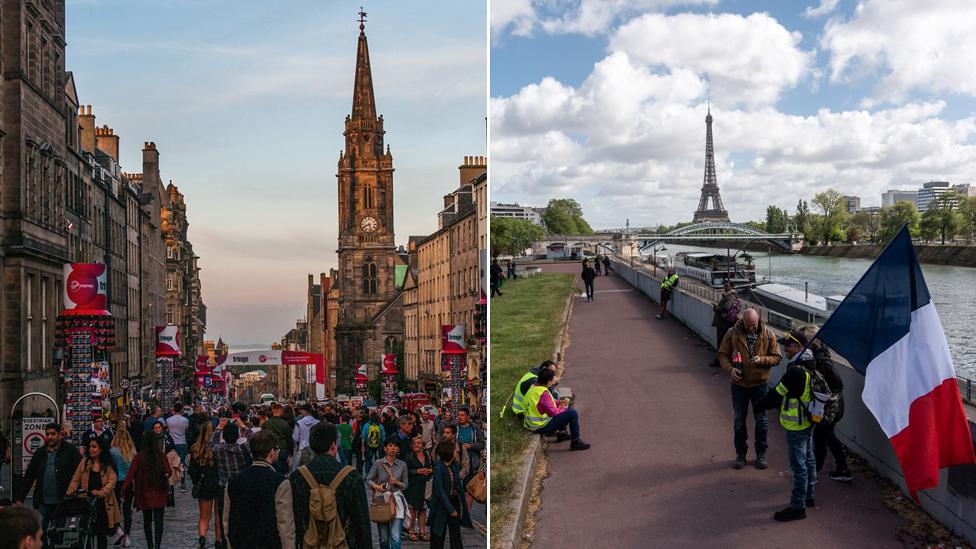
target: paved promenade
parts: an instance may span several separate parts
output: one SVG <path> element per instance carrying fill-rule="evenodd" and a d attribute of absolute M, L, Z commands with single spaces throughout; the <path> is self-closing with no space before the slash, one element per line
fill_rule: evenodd
<path fill-rule="evenodd" d="M 618 276 L 597 277 L 595 302 L 575 299 L 563 384 L 573 389 L 584 439 L 594 446 L 586 452 L 568 452 L 569 443 L 548 445 L 549 477 L 543 483 L 543 504 L 538 516 L 533 549 L 576 547 L 636 548 L 655 547 L 799 548 L 812 547 L 902 547 L 895 534 L 906 522 L 885 508 L 879 488 L 862 479 L 846 485 L 826 478 L 834 463 L 829 455 L 816 492 L 817 508 L 809 509 L 805 520 L 778 524 L 771 515 L 788 504 L 791 483 L 785 449 L 785 437 L 774 412 L 769 414 L 769 468 L 762 471 L 753 468 L 753 420 L 749 416 L 750 450 L 746 469 L 733 470 L 732 415 L 728 376 L 709 366 L 713 351 L 675 319 L 656 320 L 656 305 Z M 578 272 L 579 265 L 545 265 L 546 271 Z"/>

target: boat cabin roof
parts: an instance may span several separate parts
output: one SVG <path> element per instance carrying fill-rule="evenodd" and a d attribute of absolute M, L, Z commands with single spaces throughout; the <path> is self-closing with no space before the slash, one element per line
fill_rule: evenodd
<path fill-rule="evenodd" d="M 826 298 L 822 296 L 812 293 L 807 293 L 801 290 L 780 284 L 772 283 L 757 285 L 753 291 L 761 292 L 773 295 L 785 301 L 793 302 L 799 305 L 803 305 L 826 312 L 828 311 Z"/>

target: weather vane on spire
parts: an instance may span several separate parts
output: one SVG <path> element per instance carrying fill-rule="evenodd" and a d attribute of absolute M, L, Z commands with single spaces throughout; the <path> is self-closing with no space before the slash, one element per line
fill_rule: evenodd
<path fill-rule="evenodd" d="M 360 12 L 358 12 L 359 17 L 360 28 L 361 32 L 364 32 L 365 25 L 367 13 L 364 10 L 362 6 L 360 8 Z"/>

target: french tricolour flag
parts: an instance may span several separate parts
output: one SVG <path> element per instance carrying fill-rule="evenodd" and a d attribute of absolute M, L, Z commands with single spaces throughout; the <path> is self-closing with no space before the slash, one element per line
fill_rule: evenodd
<path fill-rule="evenodd" d="M 862 399 L 891 441 L 900 463 L 909 493 L 918 502 L 917 491 L 937 486 L 940 468 L 952 465 L 976 463 L 973 443 L 959 393 L 946 337 L 928 290 L 906 225 L 893 239 L 825 324 L 817 336 L 850 362 L 865 378 Z"/>

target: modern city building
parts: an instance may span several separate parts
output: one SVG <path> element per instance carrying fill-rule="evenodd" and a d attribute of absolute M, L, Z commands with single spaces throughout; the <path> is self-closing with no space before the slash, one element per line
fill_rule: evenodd
<path fill-rule="evenodd" d="M 918 200 L 918 191 L 891 189 L 882 194 L 882 207 L 888 207 L 892 206 L 896 203 L 902 201 L 911 202 L 912 204 L 917 206 Z"/>
<path fill-rule="evenodd" d="M 517 203 L 509 203 L 490 202 L 490 215 L 493 217 L 523 219 L 528 220 L 536 224 L 542 225 L 542 214 L 546 208 L 539 208 L 528 206 L 522 206 Z"/>
<path fill-rule="evenodd" d="M 916 205 L 919 212 L 924 213 L 931 205 L 932 201 L 941 195 L 952 191 L 952 187 L 950 183 L 945 181 L 931 181 L 924 184 L 918 191 L 918 195 Z"/>
<path fill-rule="evenodd" d="M 847 213 L 855 213 L 861 209 L 861 198 L 857 196 L 849 196 L 845 195 L 843 197 L 846 203 Z"/>

